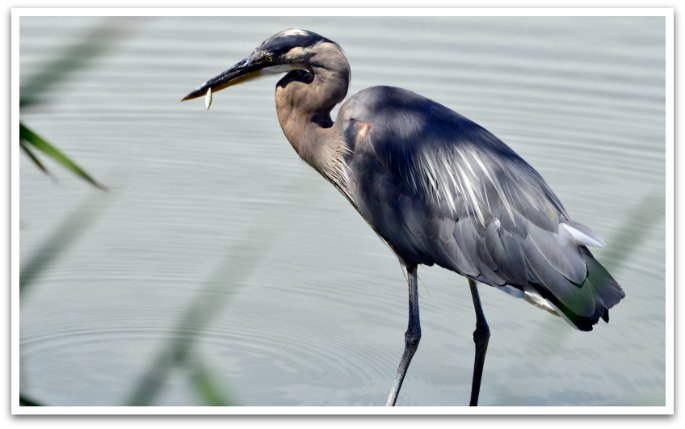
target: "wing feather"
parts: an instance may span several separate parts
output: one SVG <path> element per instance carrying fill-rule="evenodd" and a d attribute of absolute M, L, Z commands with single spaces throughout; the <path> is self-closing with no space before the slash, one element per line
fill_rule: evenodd
<path fill-rule="evenodd" d="M 591 255 L 585 246 L 603 244 L 600 238 L 588 228 L 571 220 L 562 204 L 540 174 L 505 144 L 482 127 L 439 104 L 405 90 L 386 87 L 375 87 L 361 92 L 343 105 L 338 119 L 343 121 L 351 155 L 348 162 L 355 206 L 369 223 L 389 244 L 406 264 L 437 264 L 505 291 L 520 296 L 526 295 L 537 304 L 549 309 L 555 308 L 580 329 L 589 330 L 600 317 L 608 318 L 608 309 L 624 296 L 621 288 Z M 359 136 L 353 136 L 357 120 L 370 124 L 370 131 L 364 133 L 362 145 Z"/>

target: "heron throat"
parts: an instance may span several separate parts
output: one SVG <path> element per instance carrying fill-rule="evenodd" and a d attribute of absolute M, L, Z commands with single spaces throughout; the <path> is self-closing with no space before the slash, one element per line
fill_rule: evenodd
<path fill-rule="evenodd" d="M 336 44 L 328 43 L 320 43 L 314 47 L 311 62 L 306 70 L 298 70 L 290 72 L 279 81 L 276 87 L 276 105 L 279 122 L 286 137 L 299 156 L 346 195 L 349 195 L 348 186 L 347 166 L 345 162 L 345 155 L 348 151 L 340 125 L 331 120 L 331 110 L 344 99 L 347 93 L 350 75 L 349 63 Z"/>

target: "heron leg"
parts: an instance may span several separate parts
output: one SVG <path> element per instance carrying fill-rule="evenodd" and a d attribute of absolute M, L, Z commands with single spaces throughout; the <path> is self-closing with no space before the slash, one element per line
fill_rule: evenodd
<path fill-rule="evenodd" d="M 409 316 L 408 327 L 405 333 L 405 348 L 396 375 L 395 380 L 386 405 L 389 406 L 394 406 L 409 365 L 418 347 L 421 336 L 421 331 L 419 315 L 418 290 L 417 269 L 417 265 L 407 267 L 408 279 L 409 301 Z"/>
<path fill-rule="evenodd" d="M 475 281 L 469 278 L 469 285 L 477 318 L 476 325 L 476 329 L 473 334 L 475 346 L 475 358 L 471 393 L 470 406 L 477 406 L 485 357 L 488 345 L 490 335 L 490 331 L 482 309 L 479 295 Z"/>

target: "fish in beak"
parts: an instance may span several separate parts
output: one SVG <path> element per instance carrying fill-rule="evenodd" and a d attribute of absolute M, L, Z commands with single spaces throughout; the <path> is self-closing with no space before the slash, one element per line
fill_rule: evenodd
<path fill-rule="evenodd" d="M 208 110 L 212 100 L 212 94 L 228 87 L 242 83 L 262 76 L 262 71 L 265 63 L 256 61 L 249 56 L 228 69 L 216 76 L 208 80 L 180 100 L 185 101 L 205 96 L 205 105 Z"/>

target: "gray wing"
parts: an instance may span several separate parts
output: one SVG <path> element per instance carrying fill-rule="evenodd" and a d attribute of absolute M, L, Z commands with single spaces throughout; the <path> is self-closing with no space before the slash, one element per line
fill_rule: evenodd
<path fill-rule="evenodd" d="M 618 285 L 594 259 L 586 246 L 604 244 L 589 228 L 571 221 L 562 204 L 540 175 L 510 148 L 482 127 L 439 104 L 406 90 L 387 87 L 374 87 L 361 92 L 344 105 L 339 116 L 345 122 L 345 138 L 349 148 L 348 165 L 354 203 L 361 214 L 407 264 L 437 264 L 548 308 L 564 316 L 580 329 L 588 330 L 601 317 L 608 318 L 608 309 L 624 296 Z M 607 278 L 594 278 L 598 273 Z"/>

